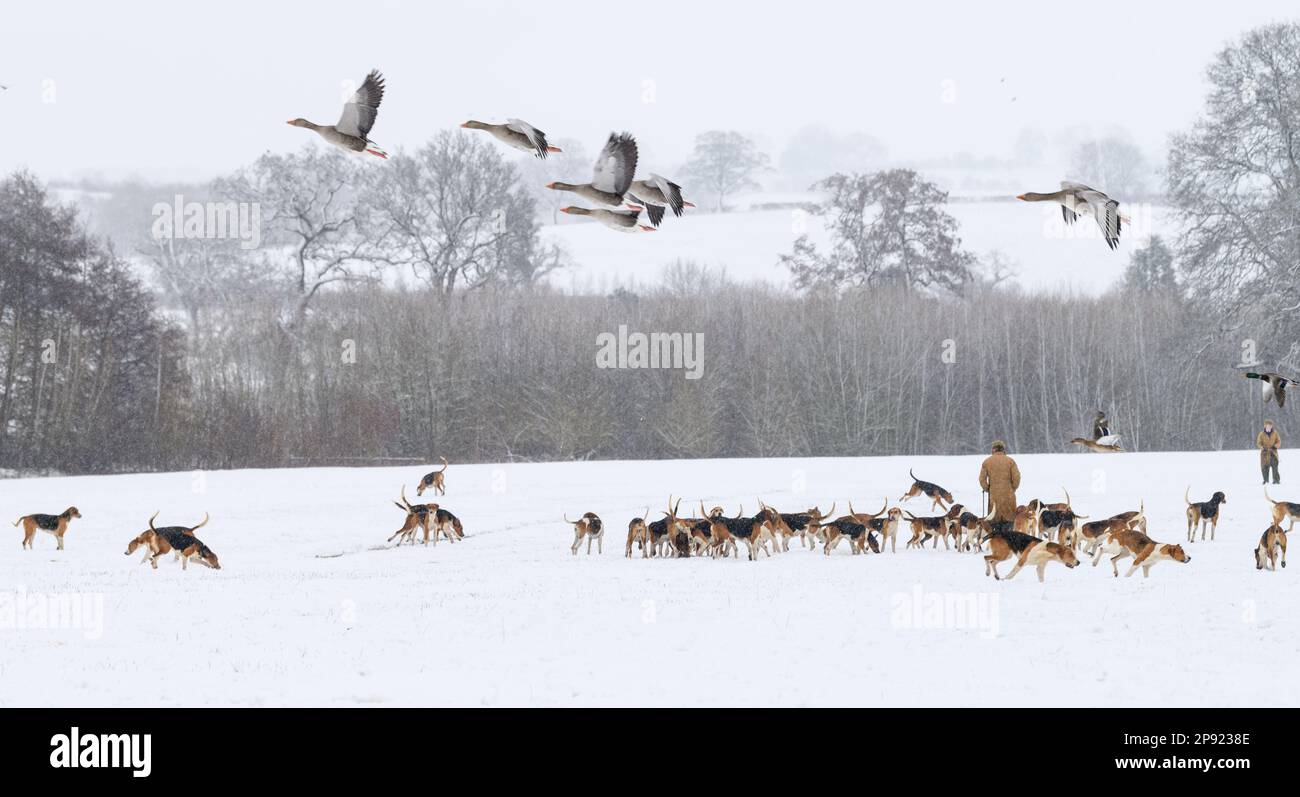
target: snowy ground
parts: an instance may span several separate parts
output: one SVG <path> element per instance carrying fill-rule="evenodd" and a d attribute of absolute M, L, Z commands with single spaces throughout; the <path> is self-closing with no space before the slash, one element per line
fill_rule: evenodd
<path fill-rule="evenodd" d="M 908 487 L 908 467 L 978 505 L 977 457 L 594 463 L 451 467 L 444 505 L 463 517 L 468 537 L 462 544 L 393 549 L 384 544 L 402 517 L 391 504 L 403 482 L 412 488 L 422 469 L 326 469 L 13 480 L 0 482 L 4 517 L 81 507 L 62 553 L 42 534 L 34 551 L 22 552 L 17 528 L 0 550 L 0 705 L 732 705 L 1297 705 L 1300 687 L 1287 671 L 1300 646 L 1296 569 L 1257 573 L 1250 553 L 1269 519 L 1252 451 L 1197 454 L 1031 455 L 1017 457 L 1025 476 L 1020 496 L 1058 500 L 1065 485 L 1080 512 L 1097 518 L 1145 503 L 1157 541 L 1183 541 L 1183 488 L 1203 499 L 1218 488 L 1229 496 L 1216 541 L 1190 545 L 1191 564 L 1161 563 L 1149 578 L 1113 579 L 1108 566 L 1049 567 L 1044 585 L 1028 569 L 1011 582 L 986 579 L 980 555 L 933 549 L 853 558 L 843 546 L 831 557 L 798 549 L 760 562 L 623 559 L 623 533 L 629 516 L 662 506 L 669 491 L 752 512 L 757 496 L 790 511 L 852 498 L 857 509 L 872 511 Z M 122 552 L 157 508 L 161 524 L 193 523 L 209 510 L 214 520 L 199 534 L 221 557 L 220 571 L 164 563 L 155 572 Z M 609 525 L 603 556 L 569 555 L 572 534 L 559 516 L 596 510 Z M 40 628 L 31 606 L 69 596 L 85 600 L 79 628 Z M 1300 491 L 1284 485 L 1273 496 L 1300 500 Z M 925 515 L 928 506 L 914 499 L 903 506 Z"/>
<path fill-rule="evenodd" d="M 563 246 L 574 265 L 552 278 L 559 287 L 607 292 L 617 286 L 657 284 L 665 266 L 679 259 L 726 270 L 737 281 L 759 281 L 788 286 L 791 275 L 777 263 L 780 255 L 789 253 L 796 238 L 805 231 L 824 250 L 830 244 L 819 219 L 797 210 L 759 210 L 722 214 L 689 213 L 680 219 L 668 218 L 656 234 L 623 236 L 595 223 L 574 223 L 545 227 L 544 235 Z M 1059 206 L 1032 205 L 1012 200 L 1004 202 L 954 202 L 945 209 L 959 221 L 964 248 L 983 257 L 995 249 L 1008 259 L 1018 273 L 1015 281 L 1029 291 L 1074 291 L 1093 294 L 1106 290 L 1122 275 L 1130 255 L 1153 235 L 1162 235 L 1168 243 L 1180 234 L 1174 213 L 1165 207 L 1138 205 L 1125 209 L 1132 216 L 1133 228 L 1126 231 L 1119 251 L 1111 252 L 1100 238 L 1100 230 L 1089 219 L 1068 228 L 1062 223 Z"/>

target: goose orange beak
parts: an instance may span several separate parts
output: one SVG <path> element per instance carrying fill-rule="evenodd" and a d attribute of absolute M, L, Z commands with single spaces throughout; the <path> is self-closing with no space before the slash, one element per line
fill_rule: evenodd
<path fill-rule="evenodd" d="M 552 183 L 548 183 L 545 187 L 553 190 L 556 188 L 556 183 L 554 182 L 550 182 Z"/>
<path fill-rule="evenodd" d="M 1022 194 L 1021 195 L 1017 195 L 1016 199 L 1024 201 L 1025 200 L 1025 196 L 1026 195 Z"/>
<path fill-rule="evenodd" d="M 467 128 L 469 127 L 469 123 L 467 122 L 465 123 L 463 123 L 459 126 L 462 128 Z"/>
<path fill-rule="evenodd" d="M 568 214 L 572 214 L 571 213 L 573 209 L 572 207 L 564 207 L 563 209 L 562 207 L 560 212 Z"/>

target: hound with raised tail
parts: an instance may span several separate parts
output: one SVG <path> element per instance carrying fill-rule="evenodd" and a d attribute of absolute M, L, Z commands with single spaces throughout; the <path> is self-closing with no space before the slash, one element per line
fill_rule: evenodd
<path fill-rule="evenodd" d="M 663 557 L 675 551 L 674 538 L 685 530 L 685 523 L 678 518 L 678 510 L 680 506 L 681 497 L 674 504 L 670 494 L 667 512 L 661 512 L 665 517 L 647 524 L 649 555 L 653 557 Z"/>
<path fill-rule="evenodd" d="M 1119 533 L 1132 530 L 1146 533 L 1146 521 L 1143 502 L 1142 508 L 1136 512 L 1124 512 L 1107 519 L 1089 522 L 1079 527 L 1078 534 L 1086 555 L 1093 556 L 1102 544 L 1108 534 Z"/>
<path fill-rule="evenodd" d="M 64 550 L 64 536 L 72 519 L 82 517 L 78 509 L 74 506 L 57 515 L 35 514 L 20 517 L 15 523 L 15 527 L 22 526 L 24 535 L 21 547 L 25 550 L 33 549 L 33 541 L 37 530 L 44 531 L 56 537 L 58 550 Z"/>
<path fill-rule="evenodd" d="M 876 513 L 857 513 L 849 501 L 850 519 L 865 526 L 869 533 L 880 534 L 879 549 L 875 551 L 879 553 L 887 542 L 891 546 L 891 552 L 896 552 L 896 545 L 898 529 L 903 517 L 903 511 L 897 507 L 889 508 L 887 498 L 882 509 Z M 873 549 L 878 546 L 873 538 L 868 537 Z"/>
<path fill-rule="evenodd" d="M 986 576 L 991 575 L 996 579 L 1001 579 L 996 570 L 997 563 L 1007 560 L 1013 556 L 1017 557 L 1017 564 L 1007 576 L 1008 581 L 1012 578 L 1026 565 L 1036 567 L 1039 581 L 1043 583 L 1046 564 L 1056 561 L 1072 569 L 1078 566 L 1079 562 L 1073 550 L 1066 546 L 1009 530 L 997 530 L 989 535 L 990 554 L 985 556 L 986 566 Z"/>
<path fill-rule="evenodd" d="M 629 523 L 625 557 L 631 558 L 634 543 L 639 546 L 644 558 L 648 558 L 650 554 L 649 547 L 649 532 L 645 518 L 648 514 L 648 506 L 642 516 L 634 517 Z"/>
<path fill-rule="evenodd" d="M 398 546 L 408 540 L 414 545 L 417 528 L 423 532 L 423 543 L 427 545 L 431 535 L 436 546 L 441 528 L 435 524 L 436 515 L 442 509 L 435 503 L 411 505 L 405 497 L 403 485 L 401 492 L 401 503 L 393 502 L 396 507 L 406 512 L 403 525 L 388 540 L 398 539 Z M 455 542 L 456 538 L 450 531 L 442 529 L 450 541 Z"/>
<path fill-rule="evenodd" d="M 814 550 L 819 541 L 825 543 L 825 534 L 821 527 L 826 518 L 834 515 L 835 503 L 827 512 L 822 512 L 819 507 L 812 507 L 803 513 L 782 513 L 778 516 L 792 531 L 800 536 L 802 546 Z"/>
<path fill-rule="evenodd" d="M 913 480 L 913 485 L 899 498 L 900 502 L 923 494 L 932 499 L 932 511 L 936 508 L 947 510 L 949 504 L 954 502 L 952 493 L 936 484 L 918 479 L 909 468 L 909 474 Z"/>
<path fill-rule="evenodd" d="M 1149 577 L 1150 569 L 1160 561 L 1167 560 L 1190 564 L 1191 557 L 1186 554 L 1180 545 L 1157 543 L 1140 531 L 1127 529 L 1107 533 L 1094 554 L 1093 565 L 1097 565 L 1104 554 L 1110 555 L 1115 578 L 1119 576 L 1117 562 L 1132 556 L 1134 561 L 1125 576 L 1130 578 L 1139 567 L 1143 568 L 1144 578 Z"/>
<path fill-rule="evenodd" d="M 1191 502 L 1188 496 L 1190 491 L 1190 485 L 1185 492 L 1185 501 L 1187 505 L 1188 542 L 1195 542 L 1196 529 L 1200 525 L 1201 535 L 1201 541 L 1205 540 L 1206 527 L 1209 527 L 1210 541 L 1214 540 L 1218 520 L 1220 516 L 1220 505 L 1226 502 L 1226 495 L 1221 491 L 1215 492 L 1209 501 L 1201 502 Z"/>
<path fill-rule="evenodd" d="M 737 517 L 726 517 L 719 513 L 710 513 L 710 535 L 713 547 L 725 546 L 723 550 L 737 550 L 737 539 L 747 545 L 749 561 L 757 561 L 760 549 L 772 556 L 765 544 L 769 542 L 776 548 L 776 541 L 762 514 L 751 517 L 743 517 L 743 505 L 739 508 Z"/>
<path fill-rule="evenodd" d="M 188 562 L 192 559 L 198 563 L 213 569 L 221 569 L 217 555 L 196 537 L 194 532 L 203 527 L 209 522 L 209 516 L 205 513 L 204 520 L 194 527 L 171 527 L 155 528 L 154 521 L 160 512 L 156 512 L 149 520 L 149 530 L 142 533 L 129 542 L 125 554 L 129 556 L 142 547 L 145 548 L 145 555 L 141 562 L 148 561 L 156 571 L 158 559 L 168 553 L 175 553 L 177 559 L 181 560 L 183 570 L 187 569 Z"/>
<path fill-rule="evenodd" d="M 417 487 L 417 497 L 422 496 L 425 490 L 431 488 L 439 495 L 445 495 L 445 479 L 444 474 L 448 467 L 448 462 L 445 457 L 440 457 L 443 466 L 440 470 L 432 472 L 424 476 Z"/>
<path fill-rule="evenodd" d="M 1279 525 L 1284 520 L 1289 519 L 1287 530 L 1288 534 L 1293 527 L 1297 519 L 1300 519 L 1300 504 L 1284 501 L 1274 501 L 1269 495 L 1265 486 L 1264 491 L 1266 498 L 1272 505 L 1272 521 L 1274 525 Z"/>
<path fill-rule="evenodd" d="M 848 538 L 850 551 L 852 555 L 865 554 L 868 545 L 874 553 L 880 553 L 880 545 L 874 534 L 870 532 L 866 524 L 855 520 L 854 516 L 845 516 L 823 524 L 827 536 L 822 553 L 828 555 L 836 547 L 842 537 Z"/>
<path fill-rule="evenodd" d="M 603 553 L 603 522 L 594 512 L 586 512 L 576 521 L 571 520 L 564 516 L 565 521 L 575 527 L 575 539 L 570 551 L 576 556 L 581 543 L 585 536 L 587 540 L 587 554 L 590 555 L 592 542 L 596 542 L 598 555 Z"/>
<path fill-rule="evenodd" d="M 1276 571 L 1279 549 L 1281 556 L 1281 564 L 1284 569 L 1286 565 L 1287 530 L 1286 532 L 1275 522 L 1264 532 L 1254 553 L 1257 569 L 1264 569 L 1266 561 L 1270 570 Z"/>
<path fill-rule="evenodd" d="M 948 540 L 949 532 L 949 524 L 945 515 L 918 517 L 909 512 L 905 512 L 911 527 L 912 537 L 906 544 L 907 548 L 923 548 L 925 543 L 933 539 L 933 547 L 937 549 L 937 545 L 939 538 L 943 539 L 946 549 L 951 547 Z"/>

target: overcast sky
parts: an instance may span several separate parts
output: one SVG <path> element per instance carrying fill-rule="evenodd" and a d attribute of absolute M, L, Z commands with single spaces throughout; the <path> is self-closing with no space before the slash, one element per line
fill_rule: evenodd
<path fill-rule="evenodd" d="M 1019 132 L 1029 126 L 1052 132 L 1084 124 L 1101 133 L 1123 128 L 1153 154 L 1160 154 L 1167 135 L 1187 124 L 1201 108 L 1204 66 L 1225 43 L 1251 26 L 1300 17 L 1295 0 L 1252 0 L 1196 5 L 1172 2 L 1110 3 L 1101 11 L 1044 1 L 983 3 L 915 0 L 893 6 L 828 2 L 733 2 L 662 0 L 647 2 L 285 2 L 84 2 L 7 3 L 0 29 L 0 123 L 0 175 L 24 166 L 48 180 L 84 176 L 205 179 L 248 163 L 265 150 L 294 150 L 313 136 L 284 122 L 299 115 L 326 125 L 338 120 L 344 81 L 357 83 L 372 66 L 385 72 L 389 89 L 371 138 L 389 150 L 417 146 L 436 131 L 473 118 L 497 122 L 517 115 L 559 138 L 577 138 L 593 152 L 612 128 L 633 130 L 642 144 L 642 163 L 683 160 L 697 131 L 724 127 L 753 134 L 775 158 L 790 135 L 808 123 L 876 135 L 894 158 L 926 159 L 966 152 L 981 156 L 1008 156 Z"/>

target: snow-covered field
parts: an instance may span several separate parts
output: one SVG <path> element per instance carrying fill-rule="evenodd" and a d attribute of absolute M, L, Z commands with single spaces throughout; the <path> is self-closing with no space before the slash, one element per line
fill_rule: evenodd
<path fill-rule="evenodd" d="M 695 213 L 667 219 L 656 234 L 623 236 L 595 223 L 573 223 L 543 228 L 548 239 L 561 244 L 574 264 L 552 278 L 560 287 L 607 292 L 617 286 L 657 284 L 665 266 L 679 259 L 726 270 L 731 278 L 741 281 L 761 281 L 786 287 L 791 275 L 777 263 L 780 256 L 789 253 L 796 238 L 804 232 L 824 251 L 830 244 L 820 219 L 795 209 L 713 214 Z M 1126 231 L 1119 251 L 1111 252 L 1105 245 L 1095 224 L 1088 220 L 1068 228 L 1062 223 L 1059 206 L 1030 205 L 1012 200 L 1004 202 L 953 202 L 945 209 L 958 220 L 964 247 L 982 257 L 998 250 L 1018 272 L 1015 281 L 1029 291 L 1101 293 L 1122 276 L 1130 255 L 1153 235 L 1163 236 L 1168 243 L 1180 234 L 1174 213 L 1165 207 L 1137 205 L 1125 209 L 1133 217 L 1133 228 Z"/>
<path fill-rule="evenodd" d="M 399 525 L 398 488 L 412 492 L 421 468 L 246 471 L 0 481 L 4 517 L 80 506 L 62 553 L 42 534 L 34 551 L 21 551 L 18 528 L 0 549 L 0 704 L 6 705 L 803 705 L 1297 705 L 1300 688 L 1288 672 L 1300 646 L 1296 569 L 1256 572 L 1251 551 L 1269 519 L 1252 451 L 1218 453 L 1019 456 L 1024 479 L 1019 497 L 1057 500 L 1068 487 L 1078 511 L 1096 518 L 1145 504 L 1157 541 L 1184 541 L 1184 487 L 1202 500 L 1218 488 L 1229 496 L 1216 541 L 1189 545 L 1190 564 L 1160 563 L 1149 578 L 1113 579 L 1109 566 L 1049 567 L 1045 585 L 1028 569 L 1009 582 L 986 579 L 979 554 L 927 549 L 854 557 L 842 545 L 831 557 L 799 549 L 760 562 L 623 558 L 623 533 L 630 516 L 662 507 L 668 494 L 753 512 L 758 496 L 789 512 L 851 498 L 859 511 L 873 511 L 908 487 L 908 467 L 978 506 L 977 457 L 575 463 L 491 466 L 452 465 L 444 505 L 463 518 L 468 536 L 461 544 L 391 548 L 384 541 Z M 165 562 L 154 572 L 123 550 L 159 508 L 159 524 L 195 523 L 209 510 L 213 522 L 199 534 L 220 556 L 221 571 Z M 598 512 L 608 524 L 603 555 L 569 554 L 573 534 L 560 517 Z M 84 601 L 78 628 L 44 628 L 36 608 L 68 597 Z M 1300 501 L 1300 490 L 1283 484 L 1273 495 Z M 916 498 L 902 506 L 927 515 L 928 504 Z"/>

